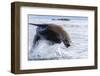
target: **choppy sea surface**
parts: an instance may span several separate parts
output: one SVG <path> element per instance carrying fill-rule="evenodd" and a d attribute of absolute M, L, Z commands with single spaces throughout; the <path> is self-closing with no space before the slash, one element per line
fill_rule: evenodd
<path fill-rule="evenodd" d="M 33 43 L 33 40 L 36 33 L 36 29 L 37 27 L 30 25 L 28 25 L 28 30 L 29 38 L 28 38 L 29 43 L 28 47 L 29 45 L 28 52 L 28 59 L 31 60 L 53 60 L 57 59 L 55 60 L 64 59 L 83 59 L 88 58 L 88 19 L 86 18 L 79 18 L 77 17 L 76 19 L 71 17 L 70 20 L 66 21 L 59 20 L 47 19 L 42 19 L 42 18 L 40 19 L 32 17 L 29 17 L 29 23 L 52 23 L 57 24 L 63 27 L 63 28 L 67 33 L 68 31 L 68 33 L 70 37 L 72 42 L 70 47 L 68 48 L 65 47 L 63 43 L 59 44 L 50 45 L 49 46 L 48 41 L 44 40 L 40 40 L 38 45 L 34 48 L 32 47 Z"/>

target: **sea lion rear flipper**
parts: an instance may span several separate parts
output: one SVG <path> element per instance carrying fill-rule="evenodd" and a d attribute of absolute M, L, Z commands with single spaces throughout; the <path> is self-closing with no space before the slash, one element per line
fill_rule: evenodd
<path fill-rule="evenodd" d="M 27 24 L 32 25 L 40 27 L 47 27 L 49 25 L 47 24 L 39 24 L 29 23 Z"/>

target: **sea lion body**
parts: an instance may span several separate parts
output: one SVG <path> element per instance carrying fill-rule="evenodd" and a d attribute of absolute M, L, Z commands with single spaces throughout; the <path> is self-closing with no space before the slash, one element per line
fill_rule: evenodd
<path fill-rule="evenodd" d="M 52 44 L 57 43 L 61 43 L 62 41 L 67 48 L 70 46 L 70 41 L 71 41 L 67 32 L 65 31 L 64 30 L 61 26 L 54 24 L 31 24 L 37 26 L 36 33 L 33 43 L 35 45 L 38 41 L 42 39 L 50 41 Z"/>

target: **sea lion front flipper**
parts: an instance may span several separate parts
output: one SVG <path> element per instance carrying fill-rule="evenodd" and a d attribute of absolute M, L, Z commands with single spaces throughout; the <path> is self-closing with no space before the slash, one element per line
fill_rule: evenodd
<path fill-rule="evenodd" d="M 35 35 L 35 37 L 33 41 L 33 48 L 35 46 L 40 38 L 38 35 Z"/>

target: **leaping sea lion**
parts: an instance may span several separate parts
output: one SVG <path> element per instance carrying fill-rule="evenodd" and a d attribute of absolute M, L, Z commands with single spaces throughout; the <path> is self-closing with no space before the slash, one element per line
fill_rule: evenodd
<path fill-rule="evenodd" d="M 36 45 L 37 42 L 42 39 L 50 41 L 52 44 L 59 43 L 63 42 L 66 47 L 68 48 L 70 46 L 70 42 L 71 42 L 70 38 L 67 32 L 65 31 L 64 30 L 62 27 L 55 24 L 38 24 L 28 23 L 31 25 L 37 26 L 36 33 L 35 37 L 33 41 L 33 45 Z"/>

